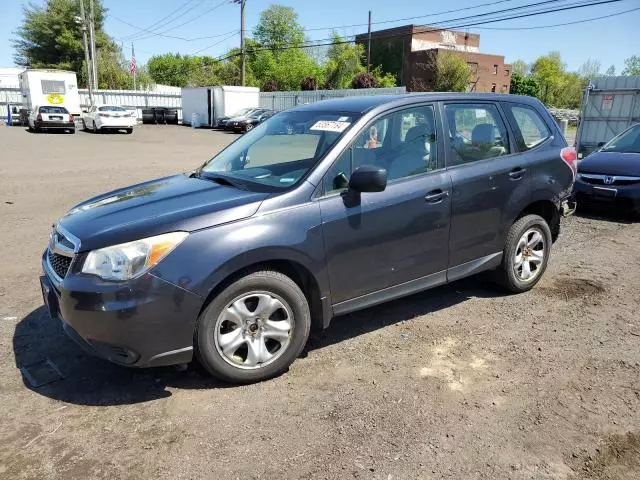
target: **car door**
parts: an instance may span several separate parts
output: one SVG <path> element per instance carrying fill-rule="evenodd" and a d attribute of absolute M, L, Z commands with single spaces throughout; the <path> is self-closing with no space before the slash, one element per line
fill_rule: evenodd
<path fill-rule="evenodd" d="M 338 313 L 354 309 L 351 300 L 417 279 L 424 279 L 424 287 L 430 282 L 442 283 L 447 265 L 451 180 L 438 153 L 443 149 L 439 133 L 440 125 L 433 105 L 428 104 L 399 110 L 382 116 L 367 126 L 327 172 L 323 181 L 320 203 L 323 233 L 334 311 Z M 373 164 L 387 168 L 388 182 L 386 189 L 381 192 L 359 194 L 359 201 L 353 202 L 347 191 L 348 178 L 354 169 L 365 164 Z"/>
<path fill-rule="evenodd" d="M 447 168 L 452 180 L 452 208 L 449 257 L 449 269 L 477 260 L 481 262 L 491 259 L 499 260 L 503 247 L 505 210 L 510 202 L 525 206 L 530 194 L 527 181 L 528 175 L 526 159 L 518 155 L 502 111 L 497 103 L 489 102 L 445 102 L 442 106 L 446 123 L 446 154 Z M 450 272 L 449 281 L 456 278 L 455 272 Z"/>

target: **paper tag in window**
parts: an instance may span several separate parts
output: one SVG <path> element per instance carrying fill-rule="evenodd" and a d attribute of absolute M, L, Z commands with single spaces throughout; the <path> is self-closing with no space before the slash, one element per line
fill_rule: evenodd
<path fill-rule="evenodd" d="M 338 121 L 328 121 L 322 120 L 324 121 L 319 121 L 314 124 L 309 130 L 316 131 L 324 131 L 342 133 L 350 124 L 350 122 Z"/>

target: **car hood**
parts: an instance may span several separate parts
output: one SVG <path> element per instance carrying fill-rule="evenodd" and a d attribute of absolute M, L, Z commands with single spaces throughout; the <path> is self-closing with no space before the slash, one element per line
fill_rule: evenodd
<path fill-rule="evenodd" d="M 62 227 L 80 239 L 82 251 L 121 243 L 173 231 L 192 231 L 242 219 L 254 215 L 260 204 L 269 194 L 242 190 L 210 181 L 181 174 L 151 181 L 113 191 L 90 199 L 81 203 L 69 211 L 59 222 Z"/>
<path fill-rule="evenodd" d="M 599 151 L 593 153 L 579 162 L 578 167 L 579 173 L 587 173 L 607 175 L 632 176 L 640 176 L 640 154 L 634 153 L 607 152 Z"/>

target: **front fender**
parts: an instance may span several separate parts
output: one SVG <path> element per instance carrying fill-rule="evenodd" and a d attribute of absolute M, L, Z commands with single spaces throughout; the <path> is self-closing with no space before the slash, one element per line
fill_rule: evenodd
<path fill-rule="evenodd" d="M 319 205 L 314 201 L 305 204 L 245 219 L 192 233 L 185 241 L 153 270 L 153 274 L 205 298 L 225 279 L 236 272 L 254 264 L 272 261 L 288 261 L 297 263 L 307 269 L 314 277 L 319 287 L 321 296 L 329 296 L 329 288 L 322 235 Z"/>

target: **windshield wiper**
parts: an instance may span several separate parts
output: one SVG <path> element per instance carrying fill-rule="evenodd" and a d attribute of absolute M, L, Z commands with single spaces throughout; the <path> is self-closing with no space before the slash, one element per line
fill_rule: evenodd
<path fill-rule="evenodd" d="M 192 176 L 198 178 L 209 180 L 213 181 L 222 185 L 232 186 L 233 187 L 244 190 L 248 190 L 246 184 L 242 182 L 223 174 L 203 172 L 202 170 L 193 173 Z"/>

